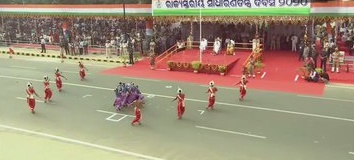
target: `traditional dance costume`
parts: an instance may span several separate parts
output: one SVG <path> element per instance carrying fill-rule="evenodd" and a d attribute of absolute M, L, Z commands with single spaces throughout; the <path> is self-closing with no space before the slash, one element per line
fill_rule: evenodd
<path fill-rule="evenodd" d="M 44 100 L 46 104 L 49 100 L 50 102 L 50 100 L 52 96 L 52 91 L 50 87 L 48 86 L 50 85 L 48 76 L 45 76 L 44 79 Z"/>
<path fill-rule="evenodd" d="M 85 70 L 87 70 L 81 62 L 79 62 L 79 70 L 80 68 L 79 73 L 81 80 L 83 80 L 85 78 L 86 74 L 85 75 Z"/>
<path fill-rule="evenodd" d="M 134 109 L 135 119 L 130 123 L 133 125 L 137 123 L 140 125 L 141 124 L 140 120 L 141 122 L 142 117 L 140 108 L 136 107 Z"/>
<path fill-rule="evenodd" d="M 178 119 L 181 119 L 185 111 L 185 94 L 183 94 L 181 89 L 178 89 L 178 94 L 174 100 L 178 100 L 177 107 L 177 113 Z"/>
<path fill-rule="evenodd" d="M 38 98 L 39 97 L 37 93 L 35 91 L 33 87 L 32 83 L 28 83 L 27 87 L 28 85 L 28 88 L 26 90 L 27 98 L 27 102 L 30 109 L 32 113 L 35 113 L 35 111 L 34 111 L 36 103 L 34 95 L 35 97 L 35 94 Z"/>
<path fill-rule="evenodd" d="M 55 77 L 56 75 L 56 85 L 59 92 L 61 91 L 62 87 L 62 82 L 61 77 L 64 77 L 66 79 L 63 75 L 60 74 L 62 73 L 60 73 L 58 68 L 56 68 Z"/>
<path fill-rule="evenodd" d="M 212 111 L 214 109 L 215 99 L 216 99 L 215 95 L 217 91 L 218 91 L 216 87 L 214 87 L 214 82 L 212 81 L 208 84 L 210 84 L 210 86 L 207 92 L 209 95 L 208 94 L 208 99 L 209 103 L 208 104 L 207 109 L 211 109 Z"/>
<path fill-rule="evenodd" d="M 236 85 L 240 84 L 239 93 L 240 91 L 240 96 L 239 100 L 242 101 L 243 101 L 246 94 L 246 88 L 247 90 L 246 84 L 249 82 L 245 79 L 247 78 L 243 78 L 240 82 L 236 83 Z"/>

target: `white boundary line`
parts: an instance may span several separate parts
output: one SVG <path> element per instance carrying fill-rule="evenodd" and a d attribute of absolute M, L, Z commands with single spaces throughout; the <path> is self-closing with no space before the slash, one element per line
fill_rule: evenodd
<path fill-rule="evenodd" d="M 265 76 L 267 74 L 265 73 L 267 72 L 264 72 L 261 77 L 262 80 Z"/>
<path fill-rule="evenodd" d="M 16 97 L 16 99 L 23 100 L 27 100 L 27 98 L 20 97 Z M 40 103 L 44 103 L 44 101 L 35 99 L 35 101 Z"/>
<path fill-rule="evenodd" d="M 25 133 L 39 136 L 46 137 L 53 139 L 62 141 L 67 142 L 78 144 L 90 147 L 108 151 L 114 152 L 127 155 L 141 158 L 151 160 L 164 160 L 159 158 L 141 154 L 118 149 L 100 145 L 95 144 L 78 140 L 54 135 L 49 134 L 35 131 L 19 128 L 14 127 L 0 124 L 0 128 L 3 128 L 21 132 Z"/>
<path fill-rule="evenodd" d="M 217 86 L 217 88 L 228 89 L 233 90 L 238 89 L 238 87 L 234 87 L 236 88 L 229 87 Z M 209 85 L 200 85 L 198 86 L 205 87 L 209 87 Z"/>
<path fill-rule="evenodd" d="M 120 115 L 123 116 L 134 117 L 136 116 L 125 114 L 117 113 L 108 111 L 100 110 L 95 110 L 98 112 L 110 114 Z"/>
<path fill-rule="evenodd" d="M 250 134 L 238 132 L 226 130 L 213 128 L 201 126 L 195 126 L 196 128 L 208 130 L 216 131 L 220 132 L 233 134 L 247 136 L 255 138 L 266 139 L 266 137 L 264 136 L 262 136 Z"/>
<path fill-rule="evenodd" d="M 9 67 L 15 68 L 26 69 L 36 70 L 37 69 L 33 67 L 19 66 L 13 66 L 15 65 Z"/>
<path fill-rule="evenodd" d="M 111 119 L 115 116 L 117 115 L 115 115 L 109 118 L 106 118 L 106 120 L 117 122 L 118 122 L 122 120 L 128 116 L 124 116 L 118 119 Z"/>
<path fill-rule="evenodd" d="M 354 87 L 352 86 L 348 86 L 334 85 L 329 84 L 327 85 L 326 86 L 326 87 L 337 88 L 345 89 L 349 89 L 354 90 Z"/>
<path fill-rule="evenodd" d="M 282 110 L 279 109 L 265 108 L 253 106 L 236 104 L 226 103 L 220 102 L 216 102 L 216 104 L 218 104 L 227 106 L 231 106 L 235 107 L 251 109 L 267 111 L 283 113 L 306 116 L 320 118 L 336 120 L 351 122 L 354 122 L 354 119 L 342 118 L 315 114 L 292 111 Z M 71 86 L 83 87 L 88 88 L 105 90 L 112 91 L 115 89 L 102 87 L 84 85 L 80 84 L 68 83 L 63 83 L 63 84 Z M 8 76 L 0 75 L 0 77 L 5 78 L 21 80 L 34 81 L 38 82 L 42 82 L 42 80 L 38 80 L 34 79 L 17 77 Z M 155 94 L 153 94 L 157 97 L 172 99 L 176 97 L 173 96 L 159 95 Z M 208 103 L 209 102 L 205 100 L 191 99 L 187 99 L 185 100 L 192 101 L 206 103 Z M 145 95 L 150 93 L 142 93 L 145 94 Z"/>
<path fill-rule="evenodd" d="M 342 99 L 333 98 L 323 97 L 312 96 L 300 95 L 296 95 L 299 97 L 309 98 L 318 99 L 322 99 L 334 101 L 349 102 L 354 102 L 354 100 Z"/>
<path fill-rule="evenodd" d="M 354 152 L 350 152 L 348 153 L 354 155 Z"/>
<path fill-rule="evenodd" d="M 206 111 L 202 110 L 196 110 L 200 112 L 200 116 L 201 115 Z"/>

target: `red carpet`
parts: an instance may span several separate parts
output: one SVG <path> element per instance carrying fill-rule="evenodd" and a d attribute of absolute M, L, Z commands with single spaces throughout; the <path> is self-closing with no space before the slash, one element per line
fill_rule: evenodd
<path fill-rule="evenodd" d="M 297 62 L 297 58 L 296 53 L 280 52 L 273 52 L 265 54 L 264 61 L 267 64 L 264 70 L 267 74 L 262 80 L 259 75 L 256 79 L 249 79 L 250 83 L 249 83 L 248 87 L 252 89 L 256 89 L 292 93 L 297 94 L 301 94 L 321 96 L 324 90 L 324 84 L 318 83 L 309 83 L 301 80 L 297 82 L 294 82 L 296 70 L 301 63 Z M 149 60 L 146 59 L 139 62 L 132 66 L 124 68 L 125 67 L 120 67 L 104 71 L 103 74 L 109 74 L 143 78 L 150 79 L 156 79 L 169 81 L 184 82 L 188 82 L 207 85 L 210 80 L 214 80 L 218 86 L 235 87 L 237 88 L 239 86 L 233 86 L 234 83 L 239 81 L 240 77 L 237 77 L 233 75 L 225 76 L 206 74 L 200 74 L 181 72 L 177 72 L 162 70 L 150 70 L 149 65 Z M 235 67 L 244 62 L 240 61 Z M 243 55 L 248 57 L 248 54 Z M 278 62 L 280 59 L 282 62 Z M 241 73 L 235 73 L 239 75 Z"/>

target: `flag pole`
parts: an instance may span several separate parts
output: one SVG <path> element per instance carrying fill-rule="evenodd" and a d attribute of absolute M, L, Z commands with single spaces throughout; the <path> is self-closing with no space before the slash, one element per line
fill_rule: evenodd
<path fill-rule="evenodd" d="M 202 41 L 202 19 L 201 6 L 199 9 L 200 26 L 199 29 L 200 27 L 200 45 Z M 202 62 L 202 51 L 203 50 L 199 49 L 199 60 L 201 64 Z"/>

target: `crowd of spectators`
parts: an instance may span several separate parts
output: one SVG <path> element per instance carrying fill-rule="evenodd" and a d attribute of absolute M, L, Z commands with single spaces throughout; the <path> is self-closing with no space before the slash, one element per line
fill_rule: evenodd
<path fill-rule="evenodd" d="M 149 48 L 150 41 L 155 41 L 156 45 L 155 54 L 160 54 L 167 49 L 174 45 L 177 41 L 181 39 L 180 35 L 180 27 L 172 26 L 169 24 L 158 24 L 154 25 L 155 37 L 150 37 L 146 35 L 146 22 L 144 18 L 131 19 L 115 18 L 108 19 L 106 18 L 68 18 L 64 17 L 60 18 L 44 17 L 2 17 L 1 21 L 0 36 L 0 41 L 7 44 L 18 43 L 25 43 L 40 44 L 43 38 L 47 44 L 58 45 L 64 48 L 67 53 L 74 54 L 76 53 L 85 54 L 86 49 L 91 47 L 106 48 L 108 40 L 110 42 L 109 47 L 113 50 L 117 50 L 117 55 L 119 52 L 119 48 L 121 48 L 122 41 L 131 40 L 133 44 L 133 48 L 137 51 L 143 53 L 144 50 L 148 50 Z"/>

